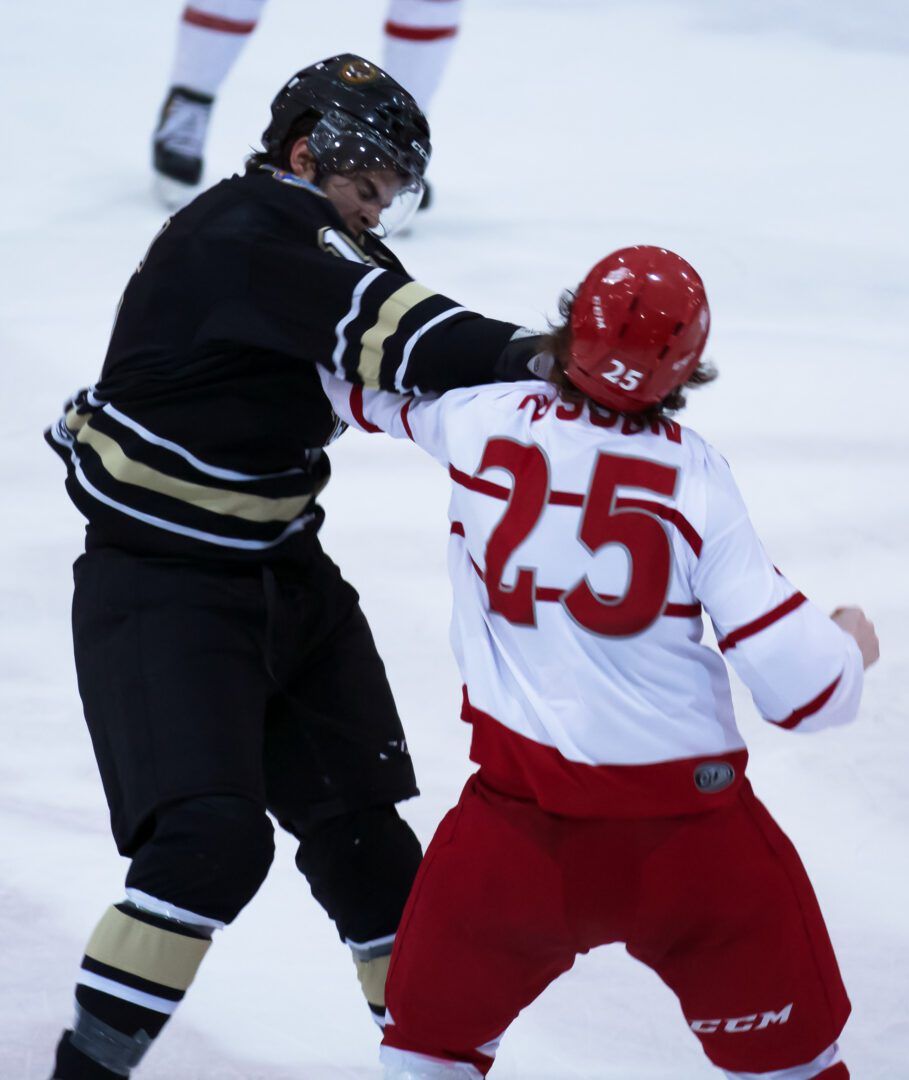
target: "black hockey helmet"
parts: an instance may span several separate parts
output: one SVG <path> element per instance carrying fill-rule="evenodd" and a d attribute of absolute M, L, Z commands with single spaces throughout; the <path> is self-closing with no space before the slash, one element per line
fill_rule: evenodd
<path fill-rule="evenodd" d="M 428 122 L 411 94 L 379 67 L 354 54 L 340 54 L 304 68 L 292 77 L 274 98 L 271 107 L 272 120 L 261 139 L 267 152 L 277 153 L 294 125 L 309 114 L 316 122 L 309 139 L 311 152 L 322 170 L 341 173 L 370 168 L 390 168 L 406 179 L 412 188 L 422 190 L 422 178 L 432 152 Z"/>

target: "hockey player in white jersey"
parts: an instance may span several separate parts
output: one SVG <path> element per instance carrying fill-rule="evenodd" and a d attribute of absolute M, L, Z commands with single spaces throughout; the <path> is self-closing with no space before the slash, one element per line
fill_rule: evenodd
<path fill-rule="evenodd" d="M 711 378 L 701 359 L 710 324 L 702 280 L 684 260 L 662 249 L 640 246 L 609 255 L 590 272 L 548 343 L 555 362 L 552 382 L 472 387 L 431 399 L 369 391 L 323 376 L 337 414 L 354 427 L 413 440 L 446 467 L 451 479 L 449 568 L 454 590 L 452 641 L 464 682 L 463 718 L 473 725 L 471 757 L 479 766 L 428 848 L 403 917 L 390 967 L 383 1055 L 387 1077 L 402 1080 L 485 1076 L 505 1028 L 581 952 L 615 941 L 656 972 L 678 996 L 686 1022 L 715 1066 L 740 1080 L 842 1080 L 849 1075 L 836 1044 L 850 1007 L 817 901 L 795 849 L 753 793 L 746 776 L 747 751 L 734 719 L 727 673 L 721 656 L 702 642 L 703 612 L 714 622 L 720 651 L 745 681 L 763 718 L 786 731 L 810 732 L 855 718 L 865 669 L 878 655 L 874 628 L 856 607 L 825 616 L 772 565 L 755 532 L 726 461 L 707 442 L 666 415 L 684 405 L 684 389 Z"/>

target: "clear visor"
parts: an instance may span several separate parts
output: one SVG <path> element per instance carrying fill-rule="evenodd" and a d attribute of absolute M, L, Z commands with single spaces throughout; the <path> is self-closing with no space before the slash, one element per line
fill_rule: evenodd
<path fill-rule="evenodd" d="M 422 177 L 398 151 L 363 124 L 341 114 L 327 113 L 318 123 L 309 138 L 308 146 L 322 172 L 347 177 L 353 181 L 358 176 L 372 177 L 371 183 L 376 189 L 376 199 L 380 208 L 379 221 L 368 230 L 381 239 L 401 231 L 419 207 L 424 191 Z"/>
<path fill-rule="evenodd" d="M 378 227 L 368 230 L 380 240 L 402 232 L 410 222 L 420 205 L 423 194 L 423 184 L 420 180 L 418 188 L 402 188 L 395 196 L 390 204 L 382 210 Z"/>

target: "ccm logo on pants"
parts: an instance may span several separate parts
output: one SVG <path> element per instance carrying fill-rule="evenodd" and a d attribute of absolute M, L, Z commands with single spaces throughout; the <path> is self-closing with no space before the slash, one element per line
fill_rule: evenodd
<path fill-rule="evenodd" d="M 789 1019 L 793 1006 L 792 1002 L 778 1012 L 771 1011 L 725 1020 L 720 1019 L 712 1020 L 690 1020 L 690 1027 L 695 1033 L 702 1034 L 716 1033 L 721 1030 L 727 1033 L 739 1033 L 764 1029 L 773 1024 L 785 1024 Z"/>

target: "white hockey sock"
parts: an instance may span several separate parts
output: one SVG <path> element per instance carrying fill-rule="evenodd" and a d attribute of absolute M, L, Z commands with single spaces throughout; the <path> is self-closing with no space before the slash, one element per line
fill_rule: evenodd
<path fill-rule="evenodd" d="M 385 1080 L 482 1080 L 482 1075 L 478 1069 L 469 1063 L 463 1062 L 446 1061 L 429 1057 L 412 1051 L 406 1051 L 384 1045 L 380 1049 L 380 1058 L 383 1066 Z"/>
<path fill-rule="evenodd" d="M 724 1071 L 726 1076 L 730 1080 L 811 1080 L 824 1074 L 826 1070 L 831 1068 L 842 1060 L 837 1043 L 834 1043 L 812 1061 L 801 1065 L 771 1072 L 753 1073 Z"/>
<path fill-rule="evenodd" d="M 460 23 L 462 0 L 390 0 L 384 31 L 383 67 L 412 94 L 423 111 L 427 112 L 446 68 Z"/>
<path fill-rule="evenodd" d="M 190 0 L 182 13 L 179 25 L 176 52 L 170 81 L 172 86 L 181 86 L 213 97 L 235 62 L 258 22 L 265 0 Z"/>

